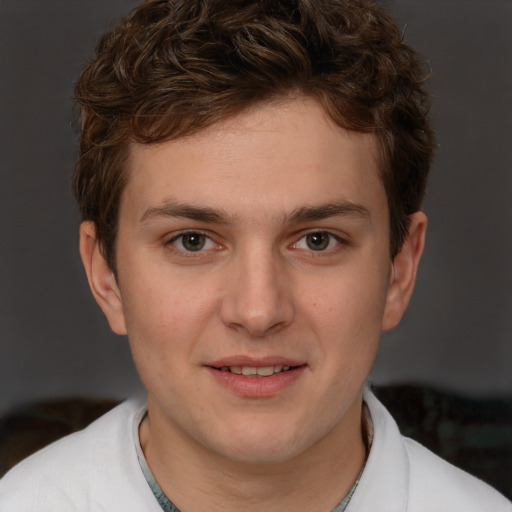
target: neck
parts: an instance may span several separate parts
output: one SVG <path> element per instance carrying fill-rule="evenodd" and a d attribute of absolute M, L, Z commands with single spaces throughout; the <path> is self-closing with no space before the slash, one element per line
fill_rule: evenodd
<path fill-rule="evenodd" d="M 203 510 L 228 512 L 242 510 L 249 512 L 264 510 L 271 512 L 286 510 L 327 512 L 332 510 L 347 494 L 363 468 L 366 457 L 366 448 L 363 439 L 361 420 L 361 403 L 357 402 L 331 432 L 306 451 L 291 459 L 271 464 L 260 463 L 256 464 L 231 460 L 205 449 L 202 445 L 192 441 L 186 433 L 172 429 L 164 429 L 148 405 L 148 415 L 140 427 L 140 440 L 148 464 L 159 485 L 171 501 L 183 512 Z"/>

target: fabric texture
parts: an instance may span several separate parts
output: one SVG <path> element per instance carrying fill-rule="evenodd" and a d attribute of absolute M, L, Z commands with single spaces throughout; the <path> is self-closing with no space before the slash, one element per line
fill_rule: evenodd
<path fill-rule="evenodd" d="M 115 408 L 84 430 L 60 440 L 21 462 L 0 480 L 0 511 L 7 512 L 102 511 L 108 512 L 125 511 L 163 512 L 140 467 L 132 435 L 134 420 L 143 405 L 140 401 L 128 401 Z M 512 504 L 486 484 L 445 462 L 417 443 L 401 436 L 395 422 L 384 407 L 370 392 L 365 392 L 365 398 L 373 423 L 373 442 L 365 468 L 345 512 L 471 512 L 512 512 Z"/>

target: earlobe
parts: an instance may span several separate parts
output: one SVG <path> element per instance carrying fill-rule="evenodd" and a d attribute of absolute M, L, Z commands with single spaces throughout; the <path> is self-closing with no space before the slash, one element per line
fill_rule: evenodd
<path fill-rule="evenodd" d="M 410 216 L 411 221 L 409 231 L 406 239 L 400 251 L 395 257 L 393 261 L 382 325 L 382 330 L 389 330 L 395 327 L 400 321 L 409 303 L 414 288 L 418 266 L 423 252 L 427 225 L 427 218 L 423 212 L 416 212 Z"/>
<path fill-rule="evenodd" d="M 126 334 L 126 329 L 122 304 L 122 297 L 114 275 L 103 255 L 96 234 L 96 228 L 94 223 L 90 221 L 84 221 L 80 227 L 80 254 L 84 266 L 91 291 L 96 301 L 106 316 L 112 330 L 116 333 L 122 335 Z"/>

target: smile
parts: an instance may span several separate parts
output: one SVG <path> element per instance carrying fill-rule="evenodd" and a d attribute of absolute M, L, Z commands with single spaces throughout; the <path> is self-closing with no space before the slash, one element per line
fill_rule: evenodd
<path fill-rule="evenodd" d="M 260 398 L 274 396 L 295 385 L 307 371 L 309 365 L 303 360 L 280 355 L 269 355 L 262 357 L 254 357 L 240 354 L 225 357 L 210 362 L 204 366 L 215 382 L 231 392 L 246 398 Z"/>
<path fill-rule="evenodd" d="M 229 372 L 234 374 L 246 376 L 269 377 L 276 374 L 286 371 L 290 370 L 290 366 L 285 366 L 278 365 L 274 366 L 255 367 L 247 366 L 229 366 L 221 367 L 220 370 L 224 372 Z"/>
<path fill-rule="evenodd" d="M 226 389 L 240 396 L 247 398 L 259 398 L 275 396 L 293 385 L 304 375 L 309 365 L 300 362 L 283 359 L 282 361 L 251 361 L 244 357 L 230 359 L 204 366 L 216 382 Z"/>

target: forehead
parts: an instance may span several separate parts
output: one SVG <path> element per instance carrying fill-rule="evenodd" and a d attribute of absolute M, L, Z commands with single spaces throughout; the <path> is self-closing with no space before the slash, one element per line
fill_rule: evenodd
<path fill-rule="evenodd" d="M 130 149 L 128 182 L 121 201 L 121 215 L 128 211 L 140 215 L 148 208 L 170 200 L 232 209 L 234 214 L 264 212 L 277 215 L 310 204 L 333 202 L 343 200 L 371 205 L 381 202 L 384 192 L 379 176 L 376 140 L 373 135 L 349 131 L 335 124 L 316 101 L 308 98 L 290 100 L 260 105 L 214 125 L 193 135 L 153 145 L 133 144 Z"/>

